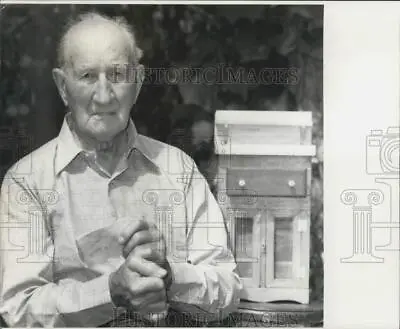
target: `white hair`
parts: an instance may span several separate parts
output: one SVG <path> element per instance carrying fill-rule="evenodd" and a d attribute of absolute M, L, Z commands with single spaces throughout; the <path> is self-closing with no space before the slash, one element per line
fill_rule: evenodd
<path fill-rule="evenodd" d="M 80 24 L 84 24 L 92 22 L 102 22 L 114 24 L 115 26 L 119 27 L 121 31 L 126 37 L 129 54 L 128 54 L 130 61 L 136 65 L 138 64 L 143 55 L 143 51 L 139 48 L 136 42 L 135 34 L 133 29 L 128 23 L 124 17 L 116 17 L 112 18 L 100 14 L 95 12 L 89 12 L 80 15 L 74 18 L 67 23 L 65 30 L 61 38 L 57 51 L 57 58 L 58 64 L 60 68 L 64 68 L 70 64 L 67 53 L 68 51 L 68 41 L 71 31 Z"/>

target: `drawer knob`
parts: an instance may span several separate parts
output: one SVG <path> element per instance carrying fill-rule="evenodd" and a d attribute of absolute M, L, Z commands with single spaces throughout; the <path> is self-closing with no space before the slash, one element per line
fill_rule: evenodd
<path fill-rule="evenodd" d="M 267 244 L 263 243 L 261 245 L 261 251 L 262 253 L 266 253 L 266 245 Z"/>
<path fill-rule="evenodd" d="M 240 179 L 238 182 L 238 184 L 240 187 L 244 187 L 246 184 L 245 180 L 244 179 Z"/>
<path fill-rule="evenodd" d="M 288 182 L 288 186 L 292 188 L 295 187 L 296 183 L 294 180 L 289 180 Z"/>

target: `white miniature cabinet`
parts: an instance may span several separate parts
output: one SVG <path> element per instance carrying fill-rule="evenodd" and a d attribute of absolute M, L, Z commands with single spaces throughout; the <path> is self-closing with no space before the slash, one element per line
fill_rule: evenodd
<path fill-rule="evenodd" d="M 224 215 L 230 235 L 230 244 L 236 259 L 238 271 L 244 286 L 241 299 L 259 302 L 284 301 L 295 301 L 306 304 L 309 302 L 309 270 L 311 158 L 315 153 L 315 148 L 311 143 L 312 116 L 310 112 L 217 111 L 215 121 L 215 149 L 218 156 L 218 165 L 217 188 L 218 200 Z"/>

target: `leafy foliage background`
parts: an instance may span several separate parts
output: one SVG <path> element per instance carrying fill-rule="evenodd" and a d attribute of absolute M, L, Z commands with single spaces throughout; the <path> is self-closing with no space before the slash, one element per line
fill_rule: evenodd
<path fill-rule="evenodd" d="M 264 67 L 293 67 L 298 69 L 298 83 L 294 85 L 198 84 L 171 83 L 167 84 L 145 84 L 132 115 L 140 131 L 156 139 L 167 141 L 173 129 L 173 123 L 178 118 L 197 111 L 212 114 L 218 109 L 255 110 L 287 109 L 300 111 L 305 110 L 313 112 L 313 142 L 317 147 L 317 155 L 313 160 L 312 205 L 312 222 L 311 275 L 310 279 L 311 301 L 323 301 L 323 133 L 322 70 L 323 22 L 323 6 L 314 6 L 194 5 L 7 5 L 0 9 L 0 107 L 1 174 L 19 158 L 57 135 L 65 112 L 52 80 L 51 69 L 56 66 L 56 47 L 64 25 L 67 19 L 87 10 L 95 10 L 104 14 L 124 16 L 135 28 L 139 45 L 144 51 L 143 64 L 147 67 L 167 68 L 204 67 L 221 63 L 235 67 L 244 67 L 258 70 Z"/>

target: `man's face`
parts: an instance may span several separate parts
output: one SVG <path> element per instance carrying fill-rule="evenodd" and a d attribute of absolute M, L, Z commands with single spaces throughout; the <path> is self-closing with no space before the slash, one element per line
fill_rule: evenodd
<path fill-rule="evenodd" d="M 70 64 L 64 71 L 54 70 L 55 77 L 61 96 L 71 112 L 78 132 L 85 136 L 101 141 L 109 141 L 126 127 L 130 116 L 130 111 L 137 98 L 141 85 L 131 77 L 127 77 L 128 65 L 132 65 L 129 61 L 128 40 L 119 28 L 110 23 L 95 23 L 82 23 L 72 31 L 68 40 L 67 53 Z"/>

